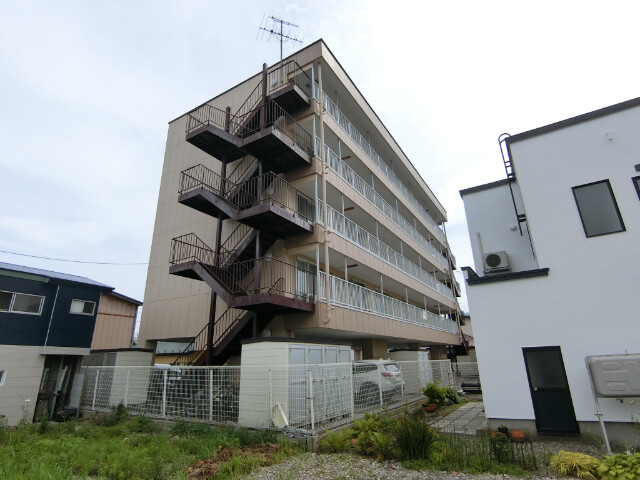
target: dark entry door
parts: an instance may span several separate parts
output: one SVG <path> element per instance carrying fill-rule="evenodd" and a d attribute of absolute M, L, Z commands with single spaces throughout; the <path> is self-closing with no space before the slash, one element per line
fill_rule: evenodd
<path fill-rule="evenodd" d="M 569 434 L 578 434 L 579 430 L 575 415 L 560 348 L 559 346 L 547 347 L 523 348 L 525 362 L 536 421 L 537 430 L 542 433 Z"/>

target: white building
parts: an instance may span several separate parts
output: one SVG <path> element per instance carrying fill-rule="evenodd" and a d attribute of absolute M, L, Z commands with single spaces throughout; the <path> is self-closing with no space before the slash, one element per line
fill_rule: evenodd
<path fill-rule="evenodd" d="M 640 262 L 638 255 L 640 240 L 640 98 L 505 138 L 507 179 L 462 190 L 475 266 L 464 267 L 486 412 L 492 426 L 503 424 L 524 429 L 530 433 L 599 434 L 594 397 L 584 357 L 595 355 L 633 354 L 640 353 Z M 607 398 L 599 401 L 611 440 L 638 442 L 638 433 L 630 427 L 640 418 L 640 400 Z M 634 376 L 619 380 L 640 395 L 640 367 Z"/>

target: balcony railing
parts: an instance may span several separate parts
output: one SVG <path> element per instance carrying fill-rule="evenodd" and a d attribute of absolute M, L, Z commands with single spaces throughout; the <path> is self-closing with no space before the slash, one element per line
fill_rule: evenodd
<path fill-rule="evenodd" d="M 400 253 L 388 246 L 373 235 L 331 207 L 328 207 L 328 228 L 334 232 L 359 246 L 370 253 L 393 266 L 435 291 L 452 300 L 453 296 L 452 290 L 439 281 L 431 274 L 427 272 L 417 265 L 409 260 Z"/>
<path fill-rule="evenodd" d="M 236 184 L 225 178 L 201 164 L 198 164 L 181 172 L 179 194 L 183 194 L 199 188 L 204 188 L 219 196 L 224 197 L 228 192 L 232 191 Z"/>
<path fill-rule="evenodd" d="M 395 174 L 391 168 L 387 165 L 355 127 L 325 92 L 323 98 L 323 104 L 329 114 L 389 180 L 418 211 L 427 223 L 434 227 L 441 241 L 445 243 L 445 235 L 437 221 L 428 212 Z M 316 84 L 314 91 L 315 98 L 318 98 L 318 88 Z"/>
<path fill-rule="evenodd" d="M 330 288 L 331 304 L 338 306 L 368 313 L 400 321 L 454 334 L 458 334 L 459 330 L 456 322 L 439 315 L 368 289 L 330 275 Z M 321 287 L 318 291 L 320 301 L 326 301 L 325 289 Z M 325 278 L 325 273 L 320 271 L 320 282 L 324 286 Z"/>
<path fill-rule="evenodd" d="M 438 261 L 443 267 L 448 268 L 449 264 L 447 260 L 433 244 L 428 240 L 395 209 L 378 193 L 371 187 L 333 151 L 329 147 L 325 145 L 326 153 L 326 160 L 328 165 L 333 170 L 344 180 L 349 184 L 396 225 L 418 243 Z"/>

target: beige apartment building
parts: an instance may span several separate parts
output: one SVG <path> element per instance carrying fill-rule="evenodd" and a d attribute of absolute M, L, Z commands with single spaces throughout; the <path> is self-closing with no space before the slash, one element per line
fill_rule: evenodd
<path fill-rule="evenodd" d="M 243 339 L 261 337 L 345 343 L 353 347 L 356 358 L 386 358 L 389 349 L 430 347 L 432 358 L 446 358 L 446 346 L 461 345 L 457 299 L 459 288 L 451 272 L 456 266 L 445 236 L 446 211 L 323 41 L 319 40 L 272 66 L 170 122 L 157 209 L 139 338 L 142 347 L 153 348 L 158 341 L 189 344 L 178 364 L 220 364 L 237 359 Z"/>

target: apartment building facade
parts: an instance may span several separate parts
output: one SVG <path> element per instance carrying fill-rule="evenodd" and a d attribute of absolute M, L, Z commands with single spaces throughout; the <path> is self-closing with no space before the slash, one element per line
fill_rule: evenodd
<path fill-rule="evenodd" d="M 636 397 L 640 396 L 640 338 L 637 333 L 640 307 L 637 291 L 640 280 L 637 250 L 640 240 L 640 137 L 640 99 L 634 99 L 503 139 L 507 179 L 462 190 L 475 266 L 464 267 L 486 413 L 491 425 L 525 429 L 530 433 L 579 435 L 590 432 L 602 437 L 605 425 L 609 438 L 623 445 L 639 444 L 636 427 L 640 413 Z M 592 385 L 591 377 L 610 388 L 607 394 Z M 603 366 L 600 370 L 586 364 Z"/>
<path fill-rule="evenodd" d="M 263 66 L 263 71 L 182 116 L 170 122 L 152 244 L 139 338 L 141 346 L 154 348 L 157 342 L 190 342 L 182 362 L 219 364 L 239 356 L 242 339 L 260 337 L 297 338 L 349 343 L 358 358 L 386 358 L 388 349 L 430 347 L 433 358 L 445 358 L 447 346 L 461 344 L 457 298 L 459 287 L 451 274 L 456 262 L 449 249 L 444 226 L 447 213 L 323 41 L 319 40 L 271 67 Z"/>

